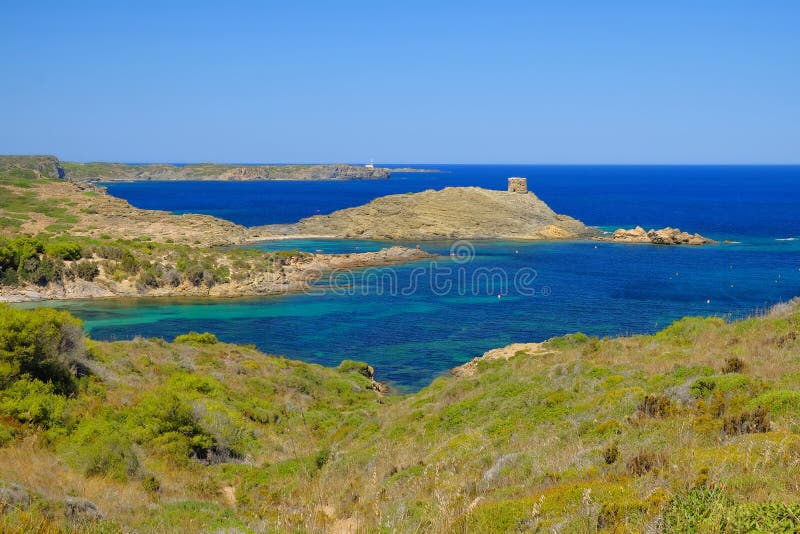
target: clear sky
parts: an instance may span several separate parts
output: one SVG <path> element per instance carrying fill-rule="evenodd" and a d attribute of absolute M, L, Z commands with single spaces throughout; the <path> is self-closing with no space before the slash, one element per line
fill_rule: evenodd
<path fill-rule="evenodd" d="M 76 161 L 363 162 L 527 163 L 800 163 L 800 0 L 470 1 L 245 1 L 192 2 L 2 0 L 0 12 L 0 153 L 48 153 Z"/>

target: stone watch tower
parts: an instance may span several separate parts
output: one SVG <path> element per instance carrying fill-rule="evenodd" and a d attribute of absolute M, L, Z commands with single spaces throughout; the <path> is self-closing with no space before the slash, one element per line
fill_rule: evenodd
<path fill-rule="evenodd" d="M 509 177 L 508 180 L 508 192 L 522 193 L 524 194 L 528 192 L 527 183 L 527 179 L 523 177 Z"/>

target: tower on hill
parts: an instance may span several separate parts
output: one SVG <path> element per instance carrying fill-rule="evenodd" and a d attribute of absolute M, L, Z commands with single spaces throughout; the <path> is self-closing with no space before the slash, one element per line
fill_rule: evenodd
<path fill-rule="evenodd" d="M 527 183 L 527 179 L 524 177 L 510 177 L 508 180 L 508 192 L 524 193 L 528 193 Z"/>

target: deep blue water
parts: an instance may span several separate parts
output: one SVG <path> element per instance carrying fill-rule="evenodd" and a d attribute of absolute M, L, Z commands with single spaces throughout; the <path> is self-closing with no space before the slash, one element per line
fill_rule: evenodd
<path fill-rule="evenodd" d="M 531 190 L 557 211 L 574 216 L 589 224 L 601 226 L 630 226 L 638 224 L 648 227 L 679 226 L 683 229 L 719 237 L 790 237 L 800 233 L 800 166 L 544 166 L 522 165 L 419 165 L 446 171 L 432 174 L 399 173 L 386 180 L 294 182 L 142 182 L 105 184 L 110 193 L 128 200 L 137 207 L 169 210 L 177 213 L 198 212 L 222 217 L 247 226 L 293 222 L 303 217 L 363 204 L 379 196 L 453 186 L 475 185 L 495 189 L 506 189 L 508 176 L 526 176 Z"/>
<path fill-rule="evenodd" d="M 338 276 L 310 294 L 227 300 L 132 300 L 59 303 L 83 318 L 93 338 L 124 339 L 137 335 L 169 338 L 189 330 L 212 331 L 225 341 L 256 344 L 265 351 L 333 366 L 345 358 L 367 360 L 377 368 L 378 376 L 406 389 L 418 389 L 439 374 L 491 348 L 513 342 L 536 341 L 574 331 L 605 335 L 652 332 L 685 315 L 713 314 L 735 319 L 800 294 L 800 240 L 784 240 L 800 236 L 800 167 L 552 167 L 530 166 L 439 166 L 450 173 L 399 175 L 385 181 L 325 182 L 154 183 L 111 184 L 108 190 L 140 207 L 211 213 L 245 224 L 289 222 L 314 213 L 360 204 L 380 195 L 453 185 L 479 185 L 503 189 L 508 175 L 528 176 L 530 188 L 557 210 L 600 226 L 674 226 L 741 243 L 697 248 L 583 243 L 538 243 L 486 242 L 473 244 L 474 256 L 466 263 L 449 255 L 451 243 L 431 243 L 425 247 L 444 255 L 438 260 Z M 294 248 L 332 252 L 379 249 L 384 243 L 344 241 L 280 241 L 260 244 L 263 249 Z"/>

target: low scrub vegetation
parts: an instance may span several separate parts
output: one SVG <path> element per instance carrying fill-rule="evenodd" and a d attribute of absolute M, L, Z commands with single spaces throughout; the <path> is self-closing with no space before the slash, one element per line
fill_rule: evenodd
<path fill-rule="evenodd" d="M 550 340 L 548 353 L 480 366 L 473 376 L 440 378 L 415 395 L 382 397 L 370 388 L 374 371 L 367 363 L 346 359 L 336 370 L 268 356 L 249 348 L 221 343 L 213 334 L 190 332 L 169 343 L 159 339 L 106 343 L 85 340 L 78 321 L 62 311 L 0 309 L 0 454 L 0 482 L 21 484 L 31 491 L 33 504 L 0 513 L 0 530 L 24 530 L 32 524 L 70 530 L 63 502 L 70 494 L 93 501 L 105 516 L 92 518 L 91 529 L 102 531 L 346 531 L 356 525 L 365 531 L 486 532 L 532 531 L 609 532 L 792 532 L 800 529 L 796 466 L 800 451 L 800 342 L 800 309 L 795 304 L 765 317 L 734 323 L 694 318 L 683 320 L 655 335 L 601 340 L 578 335 Z M 747 365 L 730 363 L 731 353 Z"/>

